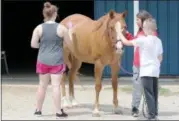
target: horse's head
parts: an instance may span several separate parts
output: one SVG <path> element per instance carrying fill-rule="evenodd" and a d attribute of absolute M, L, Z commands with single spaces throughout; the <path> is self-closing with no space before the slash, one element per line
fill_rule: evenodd
<path fill-rule="evenodd" d="M 123 31 L 124 36 L 125 35 L 127 26 L 125 20 L 126 14 L 127 16 L 127 11 L 126 11 L 122 13 L 116 13 L 115 11 L 111 10 L 108 14 L 108 19 L 107 26 L 106 30 L 107 28 L 107 33 L 109 37 L 112 42 L 112 46 L 115 47 L 115 45 L 119 40 L 120 42 L 120 38 L 119 34 L 120 30 L 119 29 L 119 24 L 121 24 L 121 27 Z M 123 47 L 124 46 L 121 46 L 120 50 L 121 49 L 122 51 Z M 120 44 L 122 45 L 122 43 Z"/>

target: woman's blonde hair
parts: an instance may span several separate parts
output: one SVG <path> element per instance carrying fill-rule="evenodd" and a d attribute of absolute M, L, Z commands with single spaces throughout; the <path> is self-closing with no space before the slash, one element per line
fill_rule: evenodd
<path fill-rule="evenodd" d="M 44 5 L 43 12 L 42 12 L 44 17 L 44 21 L 51 19 L 53 17 L 54 13 L 57 13 L 58 9 L 57 7 L 49 2 L 45 2 Z"/>

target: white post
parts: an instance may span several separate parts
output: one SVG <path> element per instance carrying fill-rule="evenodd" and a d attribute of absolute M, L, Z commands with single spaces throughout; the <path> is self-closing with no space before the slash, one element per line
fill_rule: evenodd
<path fill-rule="evenodd" d="M 134 28 L 134 37 L 137 33 L 138 29 L 138 27 L 136 23 L 136 16 L 139 11 L 139 1 L 138 0 L 134 0 L 133 2 L 133 6 L 134 16 L 134 24 L 133 22 Z"/>

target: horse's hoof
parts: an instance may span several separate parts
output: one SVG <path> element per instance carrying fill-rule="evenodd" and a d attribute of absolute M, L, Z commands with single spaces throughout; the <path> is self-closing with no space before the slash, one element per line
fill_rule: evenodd
<path fill-rule="evenodd" d="M 75 98 L 70 98 L 71 103 L 73 107 L 77 107 L 79 104 Z"/>
<path fill-rule="evenodd" d="M 99 110 L 95 109 L 94 110 L 92 114 L 93 117 L 100 117 L 100 115 Z"/>
<path fill-rule="evenodd" d="M 67 99 L 69 98 L 63 97 L 62 100 L 62 108 L 71 108 L 72 106 L 71 102 Z"/>
<path fill-rule="evenodd" d="M 118 114 L 122 115 L 124 113 L 118 108 L 113 108 L 113 112 L 114 114 Z"/>

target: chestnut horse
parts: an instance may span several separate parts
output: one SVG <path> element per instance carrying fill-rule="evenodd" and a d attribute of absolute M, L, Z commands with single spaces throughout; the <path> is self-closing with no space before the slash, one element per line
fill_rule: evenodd
<path fill-rule="evenodd" d="M 65 62 L 71 66 L 69 78 L 69 94 L 71 99 L 71 103 L 76 102 L 74 95 L 74 87 L 73 80 L 75 79 L 77 71 L 78 71 L 81 66 L 82 62 L 90 63 L 95 65 L 94 70 L 95 74 L 95 83 L 96 97 L 94 106 L 94 110 L 93 112 L 94 116 L 100 116 L 99 111 L 99 96 L 102 86 L 101 79 L 103 70 L 106 65 L 110 65 L 112 72 L 112 77 L 113 97 L 114 113 L 121 113 L 118 109 L 118 98 L 117 94 L 118 86 L 118 73 L 120 68 L 119 65 L 121 63 L 122 51 L 122 47 L 121 49 L 121 53 L 116 53 L 115 43 L 120 40 L 119 35 L 118 26 L 119 28 L 119 22 L 121 23 L 122 29 L 124 30 L 124 34 L 126 29 L 126 24 L 125 19 L 127 12 L 119 13 L 114 12 L 116 11 L 111 10 L 109 13 L 103 16 L 96 21 L 95 21 L 91 19 L 87 19 L 83 21 L 81 21 L 69 30 L 70 39 L 68 44 L 65 44 L 66 48 L 64 48 L 65 53 Z M 71 60 L 69 60 L 69 55 L 73 56 Z"/>

